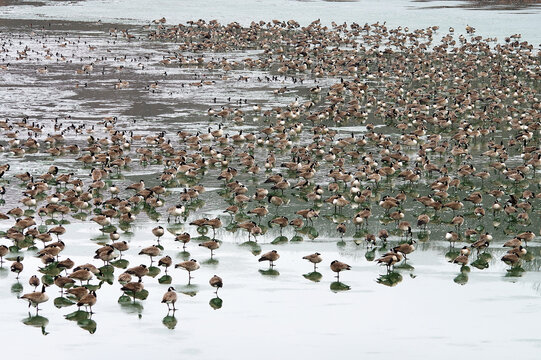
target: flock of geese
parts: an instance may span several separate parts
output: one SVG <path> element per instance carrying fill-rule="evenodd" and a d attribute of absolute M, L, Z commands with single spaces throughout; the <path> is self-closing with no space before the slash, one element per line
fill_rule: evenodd
<path fill-rule="evenodd" d="M 222 81 L 236 81 L 268 84 L 268 97 L 292 96 L 297 98 L 283 106 L 266 108 L 264 103 L 214 98 L 206 114 L 201 114 L 202 131 L 186 131 L 181 125 L 175 130 L 151 131 L 119 115 L 88 122 L 66 116 L 54 118 L 7 118 L 0 122 L 1 140 L 0 193 L 4 203 L 0 218 L 4 229 L 0 257 L 18 277 L 27 272 L 34 291 L 20 296 L 35 308 L 49 299 L 45 287 L 56 285 L 75 305 L 92 313 L 100 287 L 89 283 L 95 278 L 106 280 L 119 268 L 125 270 L 115 278 L 123 295 L 139 300 L 145 290 L 144 281 L 157 267 L 186 269 L 189 283 L 201 264 L 193 258 L 176 264 L 159 240 L 169 232 L 184 250 L 192 240 L 210 251 L 211 259 L 220 249 L 219 232 L 232 232 L 256 249 L 274 231 L 280 231 L 273 244 L 322 238 L 318 232 L 332 224 L 340 245 L 348 241 L 367 248 L 367 259 L 385 267 L 390 274 L 416 250 L 416 242 L 448 242 L 452 261 L 468 272 L 470 263 L 481 270 L 490 258 L 487 249 L 495 247 L 509 249 L 500 259 L 514 269 L 533 259 L 527 243 L 533 244 L 539 228 L 540 180 L 536 174 L 541 166 L 539 80 L 539 55 L 516 34 L 501 43 L 475 35 L 475 28 L 467 27 L 465 35 L 439 34 L 437 25 L 426 29 L 388 28 L 384 23 L 323 26 L 318 20 L 302 28 L 296 21 L 252 22 L 249 27 L 201 20 L 168 27 L 162 19 L 138 31 L 110 29 L 109 35 L 134 47 L 145 40 L 175 46 L 159 61 L 141 58 L 135 69 L 163 68 L 163 76 L 143 89 L 151 93 L 168 92 L 173 68 L 199 69 L 220 77 L 205 76 L 184 85 L 211 88 Z M 46 29 L 30 35 L 34 41 L 44 40 L 40 49 L 26 47 L 14 53 L 17 42 L 4 42 L 0 73 L 17 71 L 17 60 L 42 57 L 42 63 L 70 61 L 54 50 Z M 70 221 L 90 221 L 103 232 L 102 241 L 85 263 L 76 263 L 68 258 Z M 151 231 L 157 243 L 143 248 L 121 238 L 140 219 L 161 222 Z M 41 159 L 52 164 L 47 170 L 13 171 L 13 164 L 37 153 L 47 154 Z M 97 68 L 110 65 L 97 55 L 79 68 L 73 76 L 84 77 L 85 86 L 91 86 Z M 119 260 L 136 245 L 139 258 L 148 257 L 151 263 L 128 267 Z M 132 171 L 146 167 L 160 169 L 156 176 L 130 181 Z M 176 311 L 177 291 L 170 285 L 161 300 L 170 310 Z M 277 249 L 261 254 L 256 250 L 259 262 L 268 261 L 271 270 L 280 257 Z M 229 51 L 260 50 L 257 54 L 240 60 L 227 59 Z M 352 269 L 346 262 L 335 260 L 329 263 L 339 282 L 340 272 Z M 24 257 L 36 256 L 42 264 L 41 268 L 25 270 Z M 133 84 L 120 78 L 108 92 L 128 91 Z M 203 200 L 224 212 L 220 216 L 206 217 Z M 302 257 L 316 267 L 324 260 L 319 251 Z M 35 71 L 38 78 L 51 75 L 56 66 L 41 66 Z M 53 45 L 68 49 L 81 44 L 57 38 Z M 223 287 L 223 280 L 215 274 L 208 283 L 217 290 Z M 127 55 L 117 53 L 114 62 L 126 62 Z M 179 231 L 178 223 L 189 225 L 191 231 Z M 265 71 L 268 76 L 252 75 L 251 71 Z"/>

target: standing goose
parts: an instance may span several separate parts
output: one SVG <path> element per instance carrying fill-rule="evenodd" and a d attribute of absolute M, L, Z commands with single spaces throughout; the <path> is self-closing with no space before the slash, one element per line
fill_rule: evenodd
<path fill-rule="evenodd" d="M 414 245 L 411 243 L 415 242 L 412 240 L 412 241 L 405 243 L 399 245 L 393 248 L 393 251 L 404 255 L 404 259 L 407 260 L 407 254 L 408 254 L 412 253 L 415 249 Z"/>
<path fill-rule="evenodd" d="M 34 291 L 36 291 L 37 287 L 40 285 L 40 281 L 38 277 L 36 275 L 32 275 L 32 276 L 29 280 L 29 285 L 34 287 Z"/>
<path fill-rule="evenodd" d="M 125 250 L 126 252 L 129 248 L 129 244 L 125 241 L 115 241 L 117 242 L 113 242 L 110 246 L 119 251 L 120 253 L 120 257 L 122 257 L 122 254 Z"/>
<path fill-rule="evenodd" d="M 223 282 L 220 276 L 214 275 L 209 281 L 209 283 L 212 287 L 216 288 L 215 294 L 217 295 L 219 289 L 223 287 Z"/>
<path fill-rule="evenodd" d="M 92 307 L 96 303 L 97 299 L 96 291 L 92 290 L 87 294 L 81 297 L 79 301 L 78 301 L 76 305 L 80 308 L 82 306 L 88 307 L 90 310 L 90 314 L 93 314 Z"/>
<path fill-rule="evenodd" d="M 158 266 L 164 266 L 165 268 L 165 274 L 167 274 L 168 269 L 172 264 L 172 259 L 169 255 L 165 255 L 167 256 L 161 258 L 158 262 Z"/>
<path fill-rule="evenodd" d="M 39 304 L 46 302 L 49 298 L 47 294 L 45 292 L 46 285 L 44 284 L 43 283 L 41 292 L 34 292 L 26 294 L 25 294 L 20 298 L 28 301 L 29 305 L 28 307 L 32 306 L 36 307 L 36 314 L 39 310 Z"/>
<path fill-rule="evenodd" d="M 191 272 L 198 270 L 200 267 L 200 266 L 195 259 L 190 259 L 192 260 L 185 261 L 175 265 L 175 268 L 180 268 L 178 267 L 185 269 L 189 274 L 189 279 L 188 284 L 190 284 L 191 278 Z"/>
<path fill-rule="evenodd" d="M 61 296 L 63 293 L 64 288 L 71 286 L 72 286 L 75 284 L 75 280 L 72 279 L 72 278 L 60 276 L 61 275 L 58 275 L 54 277 L 54 284 L 58 286 L 61 290 Z"/>
<path fill-rule="evenodd" d="M 186 247 L 186 245 L 191 239 L 191 237 L 189 233 L 185 232 L 186 233 L 179 234 L 176 236 L 175 241 L 179 241 L 183 243 L 183 249 L 187 248 Z"/>
<path fill-rule="evenodd" d="M 17 256 L 16 261 L 13 263 L 12 264 L 10 268 L 10 271 L 15 273 L 17 274 L 16 279 L 19 279 L 19 274 L 23 271 L 24 267 L 21 261 L 21 260 L 20 256 Z"/>
<path fill-rule="evenodd" d="M 144 289 L 144 285 L 141 280 L 141 278 L 136 282 L 129 282 L 122 286 L 121 289 L 124 293 L 131 293 L 134 303 L 135 303 L 136 298 L 136 294 L 140 292 Z"/>
<path fill-rule="evenodd" d="M 339 275 L 341 271 L 347 270 L 351 270 L 350 264 L 349 266 L 348 264 L 338 261 L 339 260 L 335 260 L 331 262 L 330 267 L 333 272 L 337 273 L 336 278 L 337 276 L 337 281 L 339 281 Z"/>
<path fill-rule="evenodd" d="M 4 261 L 3 262 L 3 257 L 7 255 L 9 251 L 9 249 L 8 247 L 4 245 L 0 245 L 0 267 L 1 267 Z"/>
<path fill-rule="evenodd" d="M 170 306 L 172 303 L 173 308 L 173 312 L 175 312 L 176 311 L 175 304 L 177 300 L 177 295 L 175 290 L 174 287 L 169 287 L 166 293 L 164 294 L 161 303 L 166 303 L 168 307 L 168 311 L 172 310 L 171 309 Z"/>
<path fill-rule="evenodd" d="M 316 253 L 305 256 L 302 259 L 308 260 L 309 262 L 313 263 L 314 267 L 314 272 L 315 272 L 317 268 L 317 264 L 321 262 L 322 260 L 322 258 L 320 253 L 316 252 Z"/>
<path fill-rule="evenodd" d="M 153 235 L 157 237 L 158 245 L 160 240 L 160 239 L 164 234 L 164 228 L 161 226 L 159 226 L 152 229 L 152 231 Z"/>
<path fill-rule="evenodd" d="M 214 240 L 207 241 L 199 244 L 199 246 L 205 247 L 211 251 L 211 259 L 213 256 L 213 251 L 219 248 L 220 246 L 220 244 L 218 240 L 214 239 Z"/>
<path fill-rule="evenodd" d="M 125 271 L 127 273 L 131 275 L 133 275 L 139 278 L 139 280 L 140 280 L 149 273 L 149 270 L 146 265 L 142 264 L 141 265 L 130 268 Z"/>
<path fill-rule="evenodd" d="M 161 253 L 161 248 L 155 245 L 153 245 L 142 249 L 139 253 L 139 255 L 147 255 L 149 256 L 151 260 L 151 265 L 153 262 L 153 257 L 159 256 Z"/>
<path fill-rule="evenodd" d="M 261 256 L 258 261 L 260 262 L 265 261 L 269 261 L 270 265 L 270 267 L 274 267 L 274 261 L 278 260 L 280 257 L 280 256 L 275 249 L 271 251 L 266 253 Z"/>
<path fill-rule="evenodd" d="M 82 268 L 77 270 L 76 270 L 69 275 L 68 274 L 68 278 L 74 279 L 80 281 L 81 286 L 83 281 L 87 281 L 87 285 L 93 276 L 93 273 L 86 268 Z"/>

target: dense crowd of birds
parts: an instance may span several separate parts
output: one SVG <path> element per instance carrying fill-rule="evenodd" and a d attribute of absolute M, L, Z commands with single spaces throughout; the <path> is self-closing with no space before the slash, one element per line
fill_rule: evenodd
<path fill-rule="evenodd" d="M 318 20 L 304 27 L 293 21 L 252 22 L 249 27 L 201 20 L 168 27 L 162 18 L 139 32 L 111 28 L 110 34 L 116 41 L 174 43 L 178 48 L 156 64 L 138 64 L 141 69 L 158 66 L 166 69 L 176 67 L 204 69 L 231 79 L 237 70 L 265 72 L 266 76 L 240 76 L 237 81 L 279 84 L 287 80 L 289 84 L 269 91 L 269 97 L 297 93 L 298 99 L 284 106 L 265 109 L 264 105 L 240 100 L 233 106 L 215 98 L 200 123 L 209 122 L 207 131 L 151 131 L 138 128 L 138 122 L 110 116 L 91 123 L 65 117 L 46 121 L 26 117 L 0 121 L 3 163 L 0 167 L 1 196 L 19 202 L 0 213 L 2 225 L 9 224 L 0 245 L 0 258 L 18 278 L 22 272 L 30 274 L 29 283 L 36 291 L 20 296 L 36 308 L 48 299 L 45 287 L 55 285 L 78 307 L 93 311 L 102 282 L 113 283 L 113 272 L 124 269 L 115 279 L 124 298 L 146 299 L 143 279 L 156 274 L 157 267 L 185 269 L 189 283 L 201 264 L 193 258 L 175 264 L 159 239 L 172 234 L 184 249 L 195 241 L 213 256 L 220 251 L 219 231 L 232 232 L 273 268 L 280 257 L 276 249 L 260 255 L 257 246 L 273 227 L 280 233 L 272 244 L 318 238 L 321 227 L 334 224 L 339 245 L 349 241 L 367 248 L 366 259 L 385 267 L 390 275 L 397 264 L 405 264 L 419 242 L 448 241 L 450 262 L 458 264 L 465 274 L 470 263 L 480 270 L 488 266 L 487 247 L 506 247 L 510 250 L 500 258 L 514 270 L 533 258 L 526 246 L 534 241 L 539 228 L 540 183 L 536 173 L 541 167 L 539 81 L 539 54 L 516 34 L 501 43 L 475 35 L 475 28 L 468 26 L 465 35 L 440 34 L 437 26 L 421 29 L 389 28 L 384 24 L 334 24 L 325 27 Z M 104 235 L 100 244 L 90 256 L 104 267 L 89 263 L 77 264 L 63 254 L 71 245 L 66 231 L 71 221 L 93 221 Z M 161 223 L 151 231 L 157 243 L 139 250 L 141 264 L 130 268 L 122 256 L 133 244 L 122 239 L 122 233 L 143 216 Z M 14 173 L 10 164 L 37 153 L 45 153 L 49 159 L 73 159 L 80 172 L 58 164 L 43 172 L 32 170 Z M 29 56 L 60 60 L 62 54 L 50 52 L 45 45 L 38 51 L 27 46 L 12 59 L 2 54 L 0 72 L 17 71 L 17 61 Z M 223 216 L 204 217 L 202 195 L 209 183 L 219 189 L 204 194 L 214 205 L 222 204 Z M 160 166 L 159 174 L 131 183 L 126 179 L 133 168 Z M 101 59 L 94 58 L 75 72 L 89 83 Z M 177 291 L 170 285 L 161 300 L 171 310 L 176 311 Z M 44 266 L 27 270 L 23 265 L 25 256 L 37 256 Z M 337 277 L 351 266 L 336 259 L 328 264 Z M 227 59 L 228 52 L 254 50 L 258 53 L 239 60 Z M 203 77 L 186 85 L 212 88 L 216 81 Z M 302 257 L 315 267 L 323 261 L 323 255 L 318 252 Z M 168 91 L 160 79 L 147 86 L 147 91 Z M 209 282 L 217 291 L 224 285 L 221 277 L 214 275 Z M 121 78 L 114 86 L 114 92 L 133 86 Z M 432 238 L 431 230 L 446 229 L 442 238 Z M 46 76 L 51 69 L 45 66 L 36 69 L 38 76 Z M 255 131 L 237 128 L 248 122 L 256 125 Z M 191 231 L 179 231 L 178 223 L 189 225 Z M 17 43 L 3 43 L 4 54 Z M 90 280 L 100 279 L 100 285 L 91 285 Z M 179 194 L 168 189 L 183 187 Z"/>

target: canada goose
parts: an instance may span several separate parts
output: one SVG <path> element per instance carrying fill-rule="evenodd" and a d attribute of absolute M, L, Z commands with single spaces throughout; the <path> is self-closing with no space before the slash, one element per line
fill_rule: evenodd
<path fill-rule="evenodd" d="M 330 265 L 331 270 L 336 273 L 337 281 L 339 281 L 339 275 L 341 271 L 347 270 L 351 270 L 351 266 L 345 263 L 341 262 L 337 260 L 333 260 Z"/>
<path fill-rule="evenodd" d="M 124 284 L 125 284 L 132 281 L 132 276 L 129 274 L 125 272 L 118 276 L 118 279 L 119 283 Z"/>
<path fill-rule="evenodd" d="M 125 271 L 127 273 L 131 275 L 133 275 L 139 278 L 139 280 L 140 280 L 149 273 L 149 270 L 146 265 L 142 264 L 141 265 L 130 268 Z"/>
<path fill-rule="evenodd" d="M 9 253 L 9 249 L 8 247 L 4 245 L 0 245 L 0 267 L 1 267 L 4 261 L 3 262 L 3 257 L 4 257 Z"/>
<path fill-rule="evenodd" d="M 188 271 L 189 276 L 189 280 L 188 283 L 189 285 L 192 278 L 190 273 L 197 270 L 201 267 L 200 266 L 195 259 L 190 259 L 192 260 L 185 261 L 175 265 L 175 268 L 182 268 Z"/>
<path fill-rule="evenodd" d="M 404 260 L 407 260 L 407 255 L 411 253 L 415 250 L 415 247 L 410 243 L 403 243 L 393 248 L 393 251 L 403 254 L 404 258 Z"/>
<path fill-rule="evenodd" d="M 75 287 L 67 289 L 66 292 L 71 295 L 75 297 L 78 301 L 79 300 L 84 296 L 89 293 L 89 291 L 86 287 L 82 286 L 78 286 L 80 287 Z"/>
<path fill-rule="evenodd" d="M 81 286 L 83 281 L 87 281 L 87 285 L 89 282 L 91 278 L 92 280 L 93 274 L 93 273 L 86 268 L 81 268 L 83 269 L 76 270 L 67 276 L 69 278 L 81 281 Z"/>
<path fill-rule="evenodd" d="M 346 227 L 345 223 L 341 223 L 336 226 L 336 230 L 339 234 L 341 239 L 342 239 L 347 230 Z"/>
<path fill-rule="evenodd" d="M 274 267 L 274 262 L 280 258 L 280 256 L 275 249 L 271 251 L 266 253 L 261 256 L 258 261 L 260 262 L 265 261 L 269 261 L 270 267 Z"/>
<path fill-rule="evenodd" d="M 480 251 L 487 248 L 490 244 L 490 240 L 486 238 L 484 238 L 478 240 L 471 245 L 471 247 L 477 249 L 477 253 L 478 255 Z"/>
<path fill-rule="evenodd" d="M 199 244 L 199 246 L 205 247 L 211 251 L 211 259 L 213 256 L 213 251 L 219 248 L 220 246 L 220 244 L 218 240 L 214 239 L 214 240 L 207 241 Z"/>
<path fill-rule="evenodd" d="M 151 260 L 151 265 L 153 261 L 153 257 L 159 256 L 161 253 L 161 248 L 155 245 L 153 245 L 142 249 L 139 253 L 139 255 L 147 255 L 149 256 Z"/>
<path fill-rule="evenodd" d="M 318 262 L 319 263 L 322 262 L 322 258 L 320 253 L 317 252 L 312 254 L 304 256 L 302 259 L 308 260 L 310 262 L 314 264 L 314 271 L 316 271 Z"/>
<path fill-rule="evenodd" d="M 129 295 L 130 293 L 133 298 L 135 304 L 136 294 L 140 292 L 144 289 L 144 285 L 141 280 L 141 278 L 139 278 L 138 282 L 129 282 L 125 284 L 121 287 L 121 289 L 124 293 L 128 295 Z"/>
<path fill-rule="evenodd" d="M 120 252 L 120 257 L 122 257 L 122 254 L 123 252 L 128 250 L 129 248 L 129 244 L 125 241 L 119 241 L 115 242 L 112 242 L 110 246 Z"/>
<path fill-rule="evenodd" d="M 266 207 L 258 207 L 248 211 L 248 214 L 252 214 L 257 216 L 259 220 L 259 224 L 261 222 L 261 218 L 267 215 L 268 213 L 268 211 Z"/>
<path fill-rule="evenodd" d="M 162 301 L 162 303 L 166 303 L 168 307 L 168 311 L 170 311 L 171 310 L 170 305 L 174 306 L 173 307 L 172 309 L 174 313 L 176 311 L 175 304 L 177 300 L 177 295 L 175 290 L 174 287 L 169 287 L 167 291 L 163 296 Z"/>
<path fill-rule="evenodd" d="M 215 275 L 209 280 L 209 284 L 213 287 L 216 288 L 215 294 L 217 294 L 219 289 L 223 287 L 223 283 L 222 278 L 216 275 Z"/>
<path fill-rule="evenodd" d="M 402 256 L 393 249 L 393 251 L 385 254 L 379 258 L 375 260 L 378 264 L 382 264 L 386 266 L 387 267 L 387 271 L 390 271 L 391 267 L 395 264 L 401 261 L 402 257 Z"/>
<path fill-rule="evenodd" d="M 95 257 L 93 258 L 102 260 L 105 264 L 107 264 L 117 256 L 114 251 L 113 247 L 109 245 L 107 245 L 102 247 L 95 251 Z"/>
<path fill-rule="evenodd" d="M 38 277 L 36 275 L 32 275 L 32 276 L 29 280 L 29 285 L 34 287 L 34 291 L 36 291 L 37 287 L 40 285 L 40 281 Z"/>
<path fill-rule="evenodd" d="M 454 263 L 459 264 L 463 266 L 467 265 L 469 260 L 468 255 L 464 254 L 461 254 L 455 258 L 450 262 Z"/>
<path fill-rule="evenodd" d="M 11 268 L 10 266 L 10 271 L 15 273 L 17 274 L 16 279 L 19 279 L 19 274 L 23 271 L 24 267 L 21 261 L 21 260 L 20 256 L 17 256 L 16 261 L 12 263 Z"/>
<path fill-rule="evenodd" d="M 75 284 L 75 280 L 72 279 L 72 278 L 60 276 L 61 275 L 58 275 L 54 277 L 54 284 L 58 286 L 61 290 L 61 295 L 63 292 L 64 288 L 72 286 Z"/>
<path fill-rule="evenodd" d="M 165 268 L 165 273 L 167 274 L 168 269 L 172 264 L 172 259 L 169 255 L 165 255 L 167 256 L 161 258 L 158 262 L 158 266 L 164 266 Z"/>
<path fill-rule="evenodd" d="M 183 249 L 185 249 L 186 245 L 191 239 L 191 238 L 190 234 L 186 233 L 179 234 L 176 236 L 175 241 L 180 241 L 182 244 L 183 242 Z"/>
<path fill-rule="evenodd" d="M 215 238 L 216 234 L 216 229 L 220 228 L 222 227 L 222 223 L 220 219 L 219 218 L 215 218 L 213 219 L 208 219 L 206 222 L 206 226 L 210 226 L 213 230 L 213 239 Z"/>
<path fill-rule="evenodd" d="M 28 307 L 32 306 L 36 307 L 36 314 L 39 310 L 39 304 L 46 302 L 49 298 L 47 294 L 45 292 L 46 286 L 47 285 L 43 284 L 41 292 L 34 292 L 25 294 L 20 298 L 27 300 L 29 304 L 28 303 Z"/>
<path fill-rule="evenodd" d="M 93 314 L 92 307 L 92 306 L 96 304 L 97 298 L 96 292 L 93 290 L 87 294 L 82 296 L 79 300 L 76 305 L 80 308 L 82 306 L 88 307 L 90 310 L 90 314 Z"/>
<path fill-rule="evenodd" d="M 164 234 L 164 228 L 161 226 L 159 226 L 152 229 L 152 231 L 153 235 L 157 237 L 158 242 L 158 244 L 160 239 Z"/>

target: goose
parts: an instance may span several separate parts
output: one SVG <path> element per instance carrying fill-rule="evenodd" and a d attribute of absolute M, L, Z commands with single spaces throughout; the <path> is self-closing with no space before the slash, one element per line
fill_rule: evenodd
<path fill-rule="evenodd" d="M 171 309 L 170 305 L 172 305 L 172 309 L 174 313 L 176 311 L 175 304 L 177 300 L 177 296 L 176 291 L 173 287 L 169 287 L 165 294 L 163 295 L 162 300 L 161 302 L 167 304 L 169 312 Z"/>
<path fill-rule="evenodd" d="M 185 261 L 175 265 L 175 268 L 182 268 L 188 271 L 189 277 L 188 285 L 190 283 L 191 278 L 192 280 L 191 273 L 192 272 L 197 270 L 201 267 L 200 266 L 195 259 L 191 259 L 187 261 Z"/>
<path fill-rule="evenodd" d="M 304 256 L 302 259 L 308 260 L 310 262 L 314 265 L 314 272 L 315 272 L 317 268 L 317 264 L 318 264 L 323 261 L 320 253 L 317 252 L 312 254 Z"/>
<path fill-rule="evenodd" d="M 276 250 L 272 250 L 264 254 L 260 257 L 258 261 L 260 262 L 265 261 L 269 261 L 270 267 L 274 267 L 274 262 L 280 258 L 280 256 Z"/>
<path fill-rule="evenodd" d="M 39 310 L 39 304 L 43 303 L 49 300 L 48 296 L 45 292 L 46 286 L 44 283 L 42 286 L 42 290 L 39 292 L 34 292 L 25 294 L 20 298 L 28 301 L 28 307 L 32 306 L 36 307 L 36 314 Z"/>
<path fill-rule="evenodd" d="M 337 260 L 333 260 L 330 265 L 330 269 L 334 272 L 336 273 L 337 281 L 339 281 L 340 272 L 343 271 L 347 270 L 351 270 L 351 266 L 343 262 Z"/>
<path fill-rule="evenodd" d="M 209 284 L 213 287 L 216 288 L 215 294 L 217 295 L 219 289 L 223 287 L 223 283 L 222 278 L 216 275 L 215 275 L 209 280 Z"/>

